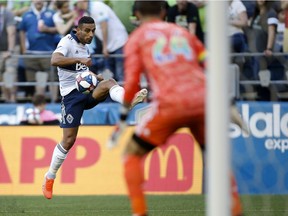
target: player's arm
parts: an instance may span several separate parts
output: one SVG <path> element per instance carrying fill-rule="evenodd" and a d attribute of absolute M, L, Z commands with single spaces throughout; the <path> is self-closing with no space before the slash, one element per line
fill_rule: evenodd
<path fill-rule="evenodd" d="M 51 60 L 51 65 L 53 66 L 57 66 L 61 67 L 75 64 L 80 63 L 81 63 L 87 66 L 91 66 L 92 64 L 91 58 L 83 58 L 65 57 L 62 53 L 58 52 L 54 52 L 52 55 Z"/>

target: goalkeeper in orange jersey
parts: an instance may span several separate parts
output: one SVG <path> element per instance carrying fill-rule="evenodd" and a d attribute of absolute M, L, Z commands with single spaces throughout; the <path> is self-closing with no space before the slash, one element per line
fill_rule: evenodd
<path fill-rule="evenodd" d="M 148 214 L 143 188 L 144 179 L 141 164 L 141 159 L 150 151 L 165 143 L 168 138 L 178 129 L 182 127 L 188 127 L 203 148 L 205 141 L 205 97 L 206 91 L 205 85 L 206 81 L 203 67 L 201 66 L 205 56 L 205 50 L 203 45 L 195 36 L 190 34 L 187 30 L 176 25 L 162 21 L 162 19 L 165 15 L 165 1 L 141 1 L 135 0 L 135 13 L 141 23 L 140 27 L 133 32 L 124 48 L 125 60 L 124 64 L 125 68 L 124 101 L 121 111 L 120 121 L 109 143 L 111 147 L 117 142 L 117 139 L 125 127 L 130 105 L 134 95 L 140 88 L 134 83 L 139 83 L 140 79 L 140 75 L 144 70 L 149 81 L 153 95 L 150 110 L 136 127 L 136 129 L 132 137 L 128 142 L 124 152 L 124 174 L 132 209 L 133 215 L 143 216 Z M 233 178 L 233 215 L 241 215 L 242 212 L 235 182 Z"/>

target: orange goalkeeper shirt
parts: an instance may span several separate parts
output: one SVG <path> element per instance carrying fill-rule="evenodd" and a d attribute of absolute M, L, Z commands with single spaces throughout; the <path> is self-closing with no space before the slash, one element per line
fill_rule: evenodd
<path fill-rule="evenodd" d="M 169 109 L 176 111 L 181 111 L 181 113 L 190 112 L 198 106 L 199 108 L 199 102 L 202 106 L 204 102 L 205 75 L 202 68 L 199 63 L 204 60 L 205 54 L 205 50 L 203 45 L 195 36 L 190 34 L 187 30 L 174 24 L 156 20 L 141 24 L 131 35 L 124 49 L 125 61 L 124 65 L 125 73 L 125 82 L 124 87 L 125 89 L 124 102 L 131 102 L 135 94 L 139 89 L 140 75 L 143 71 L 148 79 L 152 93 L 152 101 L 156 102 L 160 108 Z"/>

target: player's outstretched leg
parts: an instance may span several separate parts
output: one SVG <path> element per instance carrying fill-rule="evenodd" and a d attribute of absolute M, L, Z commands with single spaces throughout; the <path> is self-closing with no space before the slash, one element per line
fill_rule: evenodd
<path fill-rule="evenodd" d="M 45 198 L 50 199 L 52 198 L 53 193 L 53 189 L 54 179 L 49 179 L 47 178 L 47 174 L 45 174 L 44 179 L 42 186 L 42 191 Z"/>
<path fill-rule="evenodd" d="M 114 79 L 110 79 L 108 80 L 104 80 L 98 83 L 97 87 L 94 89 L 92 94 L 93 98 L 100 100 L 104 100 L 107 96 L 107 94 L 109 94 L 112 100 L 121 104 L 123 104 L 123 100 L 125 91 L 123 87 L 119 85 L 118 84 Z M 132 109 L 135 105 L 144 101 L 148 94 L 148 93 L 147 89 L 141 89 L 140 91 L 136 93 L 131 103 L 131 107 Z"/>
<path fill-rule="evenodd" d="M 125 91 L 123 87 L 122 87 L 117 84 L 116 84 L 111 87 L 109 87 L 109 92 L 111 99 L 122 104 L 123 104 L 123 100 Z M 131 103 L 130 109 L 131 109 L 136 105 L 144 101 L 148 94 L 148 90 L 144 88 L 145 89 L 142 89 L 136 93 Z M 96 98 L 95 96 L 94 98 Z M 94 92 L 93 93 L 94 95 Z"/>
<path fill-rule="evenodd" d="M 145 89 L 142 89 L 134 95 L 136 96 L 134 97 L 132 102 L 131 105 L 130 109 L 131 109 L 136 105 L 139 103 L 143 102 L 147 97 L 148 93 L 148 90 L 144 88 Z"/>

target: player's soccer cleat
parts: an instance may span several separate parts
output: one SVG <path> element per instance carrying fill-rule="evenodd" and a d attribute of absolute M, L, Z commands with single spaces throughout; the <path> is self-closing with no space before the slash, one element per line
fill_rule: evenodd
<path fill-rule="evenodd" d="M 42 191 L 45 198 L 50 199 L 52 198 L 53 190 L 54 179 L 48 179 L 45 174 L 43 185 L 42 183 Z"/>
<path fill-rule="evenodd" d="M 141 89 L 138 93 L 137 92 L 131 104 L 130 109 L 131 109 L 136 105 L 139 103 L 143 102 L 147 96 L 148 94 L 148 90 L 144 88 L 145 89 Z"/>

